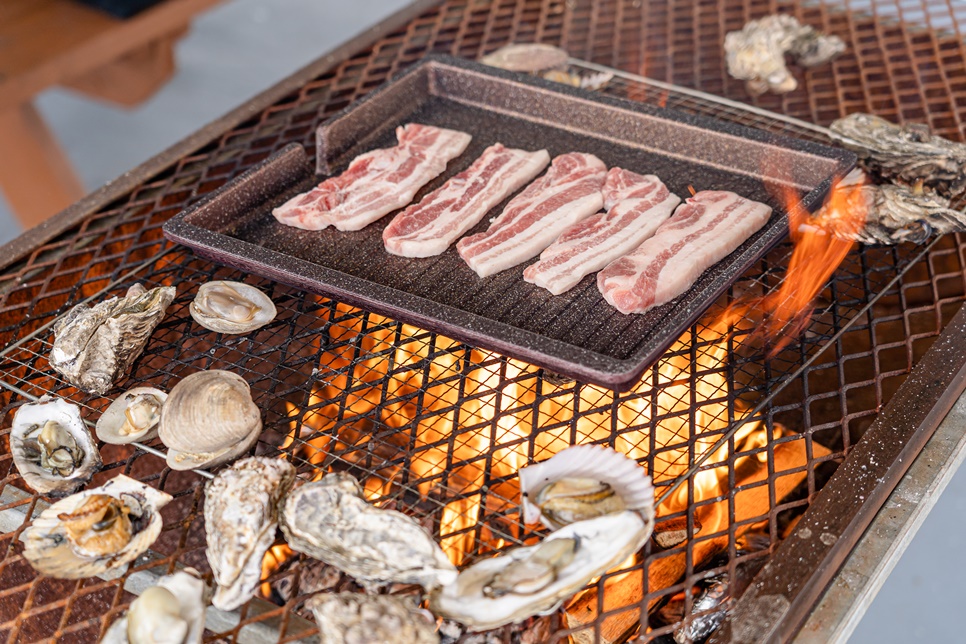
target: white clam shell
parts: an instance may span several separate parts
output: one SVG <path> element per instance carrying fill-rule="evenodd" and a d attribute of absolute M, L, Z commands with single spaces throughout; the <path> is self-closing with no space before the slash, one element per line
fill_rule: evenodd
<path fill-rule="evenodd" d="M 132 603 L 129 612 L 113 623 L 100 644 L 133 644 L 137 642 L 148 642 L 180 644 L 201 644 L 204 631 L 207 587 L 197 572 L 191 568 L 185 569 L 160 578 L 155 586 L 150 587 Z M 129 628 L 138 635 L 134 638 L 129 638 Z M 164 589 L 164 593 L 151 592 Z M 171 605 L 172 596 L 175 603 Z"/>
<path fill-rule="evenodd" d="M 125 566 L 150 547 L 158 537 L 162 527 L 161 508 L 173 499 L 170 495 L 123 475 L 119 475 L 103 485 L 71 495 L 53 504 L 41 513 L 23 533 L 24 556 L 37 571 L 52 577 L 66 579 L 77 579 L 95 576 L 108 570 Z M 107 495 L 119 499 L 134 510 L 133 515 L 139 517 L 137 531 L 123 548 L 112 555 L 92 556 L 76 549 L 68 539 L 58 515 L 75 512 L 90 496 L 99 494 Z"/>
<path fill-rule="evenodd" d="M 102 464 L 97 447 L 83 420 L 78 406 L 63 399 L 45 396 L 37 402 L 26 404 L 18 408 L 13 418 L 10 438 L 12 457 L 17 468 L 26 483 L 38 493 L 58 497 L 72 493 L 87 483 Z M 83 454 L 82 462 L 66 477 L 45 469 L 30 458 L 24 444 L 25 436 L 39 426 L 43 427 L 48 421 L 55 421 L 68 431 Z"/>
<path fill-rule="evenodd" d="M 198 324 L 212 331 L 230 334 L 242 334 L 251 332 L 269 323 L 275 318 L 277 311 L 271 299 L 260 290 L 244 283 L 231 281 L 212 281 L 202 285 L 189 308 L 191 316 Z M 254 310 L 249 317 L 249 306 Z M 239 311 L 241 314 L 232 319 Z"/>
<path fill-rule="evenodd" d="M 126 434 L 118 433 L 126 421 L 125 413 L 132 402 L 139 396 L 154 396 L 162 406 L 168 396 L 164 391 L 150 387 L 135 387 L 118 396 L 102 414 L 96 423 L 95 430 L 98 438 L 106 443 L 115 444 L 124 444 L 134 442 L 146 442 L 156 437 L 158 433 L 158 422 L 141 432 Z"/>

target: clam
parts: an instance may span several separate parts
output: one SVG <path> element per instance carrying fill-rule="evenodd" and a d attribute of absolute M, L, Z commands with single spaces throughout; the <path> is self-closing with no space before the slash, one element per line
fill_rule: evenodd
<path fill-rule="evenodd" d="M 93 439 L 82 418 L 79 407 L 63 399 L 45 396 L 37 402 L 23 405 L 15 413 L 10 434 L 11 451 L 14 463 L 26 483 L 39 493 L 57 497 L 69 494 L 86 484 L 103 463 Z"/>
<path fill-rule="evenodd" d="M 128 612 L 110 627 L 100 644 L 201 644 L 204 630 L 207 587 L 197 571 L 190 568 L 160 578 L 156 585 L 148 588 L 132 603 Z"/>
<path fill-rule="evenodd" d="M 651 480 L 643 468 L 632 459 L 610 448 L 594 445 L 580 445 L 565 449 L 546 461 L 523 468 L 519 472 L 524 521 L 529 524 L 540 521 L 554 530 L 571 523 L 625 510 L 634 510 L 641 515 L 650 529 L 654 522 L 654 492 Z"/>
<path fill-rule="evenodd" d="M 555 610 L 564 601 L 582 589 L 595 577 L 618 565 L 636 552 L 646 541 L 649 531 L 638 512 L 624 511 L 574 523 L 553 532 L 537 545 L 516 548 L 503 555 L 479 561 L 460 573 L 455 581 L 433 592 L 428 605 L 436 615 L 457 621 L 475 631 L 488 630 Z"/>
<path fill-rule="evenodd" d="M 207 557 L 212 569 L 217 588 L 212 600 L 213 605 L 223 610 L 231 610 L 247 602 L 260 583 L 262 559 L 274 540 L 278 523 L 278 504 L 293 484 L 296 470 L 290 463 L 276 458 L 252 457 L 241 460 L 222 471 L 206 485 L 204 510 L 207 542 Z"/>
<path fill-rule="evenodd" d="M 200 469 L 209 468 L 230 461 L 249 449 L 256 442 L 262 427 L 260 411 L 252 400 L 248 384 L 238 375 L 224 370 L 209 370 L 191 374 L 179 382 L 171 391 L 162 408 L 159 429 L 160 439 L 168 449 L 166 461 L 168 466 L 176 470 Z"/>
<path fill-rule="evenodd" d="M 243 283 L 230 281 L 214 281 L 202 285 L 189 308 L 191 316 L 198 324 L 212 331 L 230 334 L 244 334 L 260 328 L 273 320 L 277 313 L 276 308 L 270 298 L 258 289 Z"/>
<path fill-rule="evenodd" d="M 438 644 L 439 640 L 434 623 L 407 598 L 391 595 L 368 595 L 345 592 L 320 594 L 307 601 L 305 606 L 312 610 L 319 627 L 321 644 L 344 644 L 350 642 L 369 642 L 409 644 Z"/>
<path fill-rule="evenodd" d="M 173 498 L 165 493 L 123 475 L 119 475 L 102 486 L 71 495 L 51 505 L 23 532 L 24 556 L 37 571 L 48 576 L 66 579 L 76 579 L 94 576 L 111 569 L 125 566 L 150 547 L 161 533 L 162 521 L 159 510 Z"/>
<path fill-rule="evenodd" d="M 103 395 L 127 373 L 135 359 L 140 355 L 157 325 L 163 317 L 167 307 L 174 299 L 176 291 L 174 287 L 158 287 L 148 290 L 139 284 L 133 284 L 123 298 L 113 297 L 90 308 L 82 303 L 74 307 L 53 326 L 55 337 L 49 358 L 50 366 L 73 385 L 89 393 Z"/>
<path fill-rule="evenodd" d="M 457 575 L 456 569 L 430 535 L 414 519 L 396 511 L 377 508 L 365 501 L 359 482 L 347 474 L 331 473 L 319 481 L 305 484 L 292 490 L 284 501 L 281 514 L 281 528 L 290 547 L 342 570 L 365 584 L 378 584 L 388 582 L 419 584 L 428 589 L 451 582 Z"/>
<path fill-rule="evenodd" d="M 136 387 L 122 394 L 104 411 L 96 424 L 95 429 L 98 438 L 106 443 L 119 444 L 150 440 L 157 436 L 157 427 L 160 421 L 162 407 L 168 395 L 159 389 L 148 387 Z"/>

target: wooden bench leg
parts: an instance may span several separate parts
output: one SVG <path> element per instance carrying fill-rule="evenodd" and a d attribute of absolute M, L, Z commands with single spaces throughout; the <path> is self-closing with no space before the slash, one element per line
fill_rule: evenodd
<path fill-rule="evenodd" d="M 15 216 L 25 229 L 35 226 L 79 199 L 87 192 L 70 165 L 69 161 L 33 104 L 24 104 L 16 107 L 0 109 L 0 187 Z"/>

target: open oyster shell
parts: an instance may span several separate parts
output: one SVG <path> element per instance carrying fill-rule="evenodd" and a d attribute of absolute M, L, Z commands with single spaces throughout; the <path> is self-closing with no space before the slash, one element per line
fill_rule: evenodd
<path fill-rule="evenodd" d="M 170 495 L 123 475 L 118 476 L 99 487 L 76 493 L 51 505 L 23 532 L 24 556 L 37 571 L 48 576 L 66 579 L 77 579 L 89 577 L 126 565 L 150 547 L 161 533 L 162 521 L 159 510 L 172 499 Z"/>
<path fill-rule="evenodd" d="M 207 557 L 212 569 L 217 588 L 212 600 L 213 605 L 223 610 L 231 610 L 247 602 L 260 582 L 262 559 L 274 540 L 278 521 L 278 504 L 294 482 L 295 468 L 288 462 L 276 458 L 252 457 L 241 460 L 222 471 L 206 485 L 204 510 L 207 542 Z"/>
<path fill-rule="evenodd" d="M 396 511 L 376 508 L 365 501 L 359 482 L 347 474 L 331 473 L 319 481 L 305 484 L 292 490 L 284 501 L 281 518 L 281 527 L 291 548 L 336 567 L 362 582 L 390 582 L 419 584 L 428 589 L 451 582 L 457 575 L 456 569 L 430 535 L 414 519 Z"/>
<path fill-rule="evenodd" d="M 159 430 L 160 439 L 168 449 L 166 460 L 168 466 L 175 470 L 204 469 L 228 462 L 245 452 L 256 442 L 262 427 L 260 411 L 252 400 L 249 386 L 240 376 L 224 370 L 209 370 L 191 374 L 179 382 L 171 391 L 162 409 Z"/>
<path fill-rule="evenodd" d="M 406 598 L 392 595 L 366 595 L 345 592 L 319 594 L 306 602 L 306 607 L 312 610 L 319 627 L 321 644 L 344 644 L 348 642 L 371 642 L 409 644 L 436 644 L 440 641 L 435 629 L 435 625 Z"/>
<path fill-rule="evenodd" d="M 26 404 L 18 408 L 14 416 L 10 436 L 11 451 L 14 463 L 27 484 L 39 493 L 56 497 L 72 493 L 87 483 L 102 464 L 97 447 L 81 416 L 80 407 L 63 399 L 45 396 L 37 402 Z"/>
<path fill-rule="evenodd" d="M 89 393 L 103 395 L 126 374 L 134 360 L 139 356 L 176 293 L 175 287 L 157 287 L 147 291 L 139 284 L 133 284 L 123 298 L 113 297 L 90 308 L 82 303 L 74 307 L 53 326 L 55 337 L 49 357 L 50 366 L 73 385 Z"/>
<path fill-rule="evenodd" d="M 160 389 L 149 387 L 135 387 L 117 397 L 103 413 L 96 424 L 95 429 L 98 438 L 106 443 L 119 444 L 150 440 L 157 436 L 162 407 L 168 395 Z"/>
<path fill-rule="evenodd" d="M 197 571 L 191 568 L 185 569 L 160 578 L 156 585 L 148 588 L 132 603 L 128 612 L 112 624 L 100 644 L 135 644 L 146 643 L 185 644 L 201 644 L 204 631 L 207 588 Z"/>
<path fill-rule="evenodd" d="M 230 281 L 213 281 L 202 285 L 189 308 L 191 316 L 198 324 L 212 331 L 230 334 L 242 334 L 250 332 L 267 324 L 275 318 L 277 311 L 272 300 L 259 289 L 243 283 Z"/>
<path fill-rule="evenodd" d="M 503 555 L 479 561 L 461 572 L 455 581 L 431 593 L 429 607 L 436 615 L 457 621 L 476 631 L 491 629 L 555 610 L 565 600 L 580 590 L 593 578 L 618 565 L 638 550 L 645 543 L 649 532 L 638 512 L 625 511 L 571 524 L 550 534 L 538 545 L 516 548 Z"/>

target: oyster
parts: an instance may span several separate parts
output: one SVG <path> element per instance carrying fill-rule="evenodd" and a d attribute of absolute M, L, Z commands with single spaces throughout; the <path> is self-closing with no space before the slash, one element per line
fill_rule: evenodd
<path fill-rule="evenodd" d="M 654 492 L 651 480 L 643 468 L 632 459 L 610 448 L 596 445 L 578 445 L 563 450 L 548 460 L 523 468 L 519 472 L 524 521 L 529 524 L 541 521 L 553 530 L 571 523 L 625 510 L 634 510 L 642 516 L 650 532 L 654 522 Z"/>
<path fill-rule="evenodd" d="M 558 47 L 537 43 L 509 44 L 479 59 L 480 63 L 510 71 L 536 73 L 566 66 L 569 56 L 566 51 Z"/>
<path fill-rule="evenodd" d="M 339 473 L 330 473 L 321 480 L 294 488 L 284 502 L 281 515 L 281 527 L 291 548 L 336 567 L 362 582 L 391 582 L 419 584 L 428 589 L 451 582 L 457 575 L 456 569 L 433 539 L 414 519 L 396 511 L 376 508 L 365 501 L 360 484 L 351 476 Z"/>
<path fill-rule="evenodd" d="M 306 607 L 312 610 L 319 627 L 322 644 L 370 643 L 427 644 L 436 644 L 440 641 L 435 628 L 435 622 L 417 609 L 413 602 L 401 597 L 390 595 L 367 595 L 346 592 L 333 594 L 320 594 L 306 602 Z"/>
<path fill-rule="evenodd" d="M 202 285 L 189 308 L 192 318 L 199 324 L 209 330 L 230 334 L 244 334 L 260 328 L 273 320 L 278 312 L 271 299 L 258 289 L 243 283 L 228 281 L 214 281 Z"/>
<path fill-rule="evenodd" d="M 74 307 L 53 326 L 55 337 L 49 357 L 50 366 L 73 385 L 89 393 L 103 395 L 126 374 L 134 360 L 139 356 L 176 293 L 175 287 L 157 287 L 147 291 L 139 284 L 133 284 L 123 298 L 113 297 L 90 308 L 82 303 Z"/>
<path fill-rule="evenodd" d="M 150 440 L 157 436 L 157 427 L 160 420 L 162 406 L 167 398 L 167 394 L 159 389 L 148 387 L 136 387 L 122 394 L 104 411 L 95 426 L 95 431 L 99 439 L 106 443 L 119 444 Z"/>
<path fill-rule="evenodd" d="M 262 558 L 274 541 L 278 522 L 278 504 L 294 482 L 295 470 L 290 463 L 276 458 L 250 457 L 239 461 L 221 472 L 206 485 L 204 510 L 207 542 L 207 557 L 217 585 L 211 604 L 223 610 L 231 610 L 247 602 L 260 582 Z"/>
<path fill-rule="evenodd" d="M 555 610 L 562 602 L 580 590 L 593 578 L 618 565 L 637 551 L 646 541 L 649 531 L 638 512 L 624 511 L 570 524 L 548 535 L 544 541 L 533 546 L 515 548 L 503 555 L 479 561 L 460 573 L 455 581 L 431 593 L 429 607 L 436 615 L 457 621 L 476 631 L 492 629 L 533 616 Z"/>
<path fill-rule="evenodd" d="M 48 576 L 66 579 L 78 579 L 97 575 L 109 569 L 125 566 L 152 545 L 161 531 L 162 519 L 158 511 L 173 498 L 167 494 L 123 475 L 119 475 L 102 486 L 71 495 L 51 505 L 23 532 L 24 556 L 37 571 Z"/>
<path fill-rule="evenodd" d="M 25 482 L 39 493 L 58 497 L 72 493 L 87 483 L 102 464 L 98 450 L 82 418 L 79 407 L 63 399 L 45 396 L 37 402 L 23 405 L 15 413 L 10 434 L 10 442 L 13 461 Z"/>
<path fill-rule="evenodd" d="M 260 411 L 252 400 L 248 384 L 238 375 L 224 370 L 209 370 L 191 374 L 179 382 L 171 391 L 162 408 L 159 429 L 160 439 L 169 450 L 166 460 L 168 466 L 176 470 L 209 468 L 230 461 L 249 449 L 256 442 L 262 427 Z"/>
<path fill-rule="evenodd" d="M 110 626 L 101 644 L 139 644 L 143 643 L 186 644 L 201 644 L 204 630 L 207 587 L 197 571 L 189 567 L 181 571 L 162 577 L 155 586 L 149 587 L 132 603 L 128 612 Z"/>

